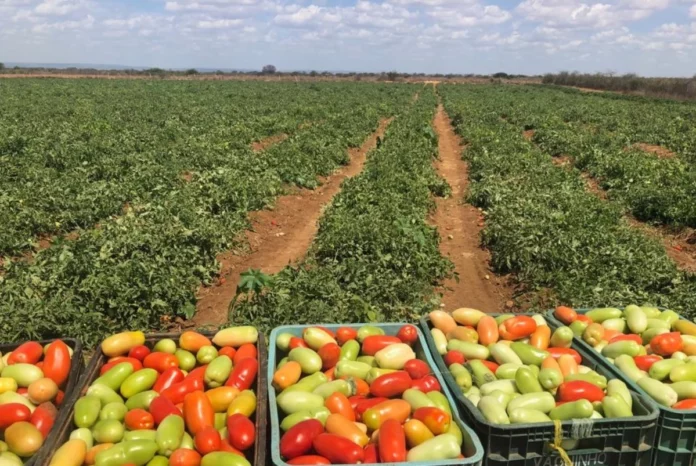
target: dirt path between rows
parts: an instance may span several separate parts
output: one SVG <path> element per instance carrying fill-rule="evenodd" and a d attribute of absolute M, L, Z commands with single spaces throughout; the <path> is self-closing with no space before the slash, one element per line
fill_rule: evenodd
<path fill-rule="evenodd" d="M 687 229 L 677 232 L 672 232 L 666 227 L 657 227 L 641 221 L 632 216 L 628 211 L 624 215 L 626 222 L 635 228 L 639 229 L 648 235 L 661 241 L 667 254 L 676 264 L 679 269 L 688 272 L 696 273 L 696 234 L 693 230 Z M 609 201 L 608 192 L 603 189 L 598 181 L 586 172 L 580 170 L 580 174 L 586 185 L 586 190 L 603 200 Z M 573 161 L 571 157 L 564 155 L 551 158 L 555 165 L 565 169 L 571 169 L 573 166 Z"/>
<path fill-rule="evenodd" d="M 322 180 L 321 186 L 315 190 L 306 190 L 294 189 L 287 195 L 279 197 L 272 209 L 250 213 L 251 228 L 245 232 L 246 240 L 250 251 L 229 251 L 217 256 L 221 265 L 220 278 L 216 286 L 202 287 L 198 292 L 197 312 L 193 319 L 195 325 L 218 325 L 227 321 L 229 304 L 234 297 L 241 274 L 249 269 L 258 269 L 267 274 L 279 273 L 286 266 L 303 258 L 310 246 L 317 232 L 319 219 L 325 207 L 340 190 L 343 181 L 360 173 L 366 161 L 367 154 L 375 147 L 379 137 L 383 136 L 392 119 L 385 119 L 380 122 L 378 130 L 368 137 L 359 148 L 349 149 L 351 162 L 332 175 Z"/>
<path fill-rule="evenodd" d="M 468 165 L 461 157 L 462 146 L 458 137 L 454 132 L 450 120 L 441 104 L 437 111 L 433 124 L 438 137 L 439 158 L 435 164 L 438 173 L 451 186 L 452 194 L 447 198 L 436 198 L 437 207 L 433 220 L 440 234 L 440 252 L 453 262 L 459 280 L 451 279 L 446 281 L 442 291 L 445 310 L 452 310 L 462 307 L 471 307 L 490 313 L 503 311 L 514 293 L 505 279 L 494 274 L 489 267 L 490 256 L 488 252 L 480 247 L 480 234 L 483 224 L 483 218 L 476 208 L 463 202 L 468 186 Z"/>

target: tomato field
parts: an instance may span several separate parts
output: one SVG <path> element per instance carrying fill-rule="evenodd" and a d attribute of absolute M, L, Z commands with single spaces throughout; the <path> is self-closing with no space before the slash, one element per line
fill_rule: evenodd
<path fill-rule="evenodd" d="M 199 81 L 18 79 L 0 81 L 0 184 L 0 330 L 4 341 L 78 336 L 91 347 L 107 334 L 126 329 L 162 329 L 195 319 L 200 290 L 221 286 L 220 255 L 228 251 L 263 250 L 263 243 L 248 245 L 244 234 L 262 228 L 250 220 L 250 213 L 270 209 L 274 225 L 284 217 L 279 200 L 318 191 L 353 160 L 350 149 L 360 148 L 372 135 L 376 148 L 367 151 L 367 162 L 316 213 L 298 199 L 296 218 L 318 216 L 318 228 L 300 258 L 278 272 L 240 269 L 224 307 L 213 324 L 256 325 L 262 332 L 286 323 L 412 321 L 440 304 L 444 280 L 462 276 L 461 261 L 476 250 L 445 256 L 440 247 L 460 233 L 445 231 L 433 219 L 437 198 L 449 198 L 452 189 L 436 166 L 439 138 L 453 136 L 468 167 L 466 195 L 452 201 L 475 206 L 480 220 L 470 226 L 491 260 L 471 265 L 482 278 L 500 284 L 500 297 L 511 308 L 540 312 L 560 303 L 584 307 L 646 303 L 668 307 L 690 318 L 696 306 L 696 168 L 695 104 L 607 94 L 593 94 L 548 86 Z M 455 132 L 444 136 L 432 122 L 441 105 Z M 461 279 L 455 286 L 467 289 L 470 284 Z M 272 233 L 292 238 L 292 230 Z"/>

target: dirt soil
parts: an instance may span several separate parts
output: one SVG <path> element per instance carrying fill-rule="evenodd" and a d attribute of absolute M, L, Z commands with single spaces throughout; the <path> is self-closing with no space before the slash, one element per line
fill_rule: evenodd
<path fill-rule="evenodd" d="M 668 149 L 658 145 L 654 145 L 642 143 L 636 143 L 631 147 L 639 149 L 645 152 L 655 154 L 659 158 L 666 159 L 673 158 L 677 155 Z"/>
<path fill-rule="evenodd" d="M 531 129 L 523 132 L 523 136 L 527 141 L 531 141 L 533 138 L 535 134 L 535 130 Z"/>
<path fill-rule="evenodd" d="M 263 139 L 259 141 L 252 143 L 252 149 L 256 152 L 262 151 L 273 145 L 277 144 L 283 141 L 289 137 L 289 135 L 284 133 L 280 133 Z"/>
<path fill-rule="evenodd" d="M 244 242 L 250 250 L 242 251 L 228 251 L 219 255 L 217 259 L 221 263 L 220 277 L 216 285 L 199 289 L 196 315 L 193 320 L 196 325 L 218 325 L 227 321 L 228 306 L 235 294 L 236 288 L 241 274 L 251 268 L 260 270 L 267 274 L 277 273 L 289 264 L 296 262 L 304 257 L 316 234 L 318 227 L 317 223 L 325 208 L 340 190 L 343 181 L 360 173 L 366 161 L 367 153 L 375 147 L 378 137 L 383 137 L 391 119 L 381 120 L 378 130 L 368 137 L 359 148 L 349 149 L 351 162 L 332 175 L 322 180 L 321 186 L 315 190 L 306 190 L 294 189 L 287 195 L 279 197 L 272 209 L 250 213 L 251 229 L 245 232 Z"/>
<path fill-rule="evenodd" d="M 440 234 L 440 252 L 454 263 L 459 280 L 451 279 L 445 282 L 442 292 L 445 310 L 452 310 L 462 307 L 472 307 L 489 313 L 502 312 L 509 306 L 513 291 L 504 277 L 499 277 L 492 272 L 489 265 L 490 256 L 488 251 L 480 247 L 480 235 L 483 225 L 483 217 L 476 208 L 463 202 L 468 186 L 468 165 L 461 157 L 462 145 L 452 126 L 444 108 L 440 105 L 433 123 L 439 139 L 439 159 L 435 164 L 439 175 L 445 179 L 452 188 L 452 193 L 449 198 L 436 198 L 437 209 L 432 219 Z"/>

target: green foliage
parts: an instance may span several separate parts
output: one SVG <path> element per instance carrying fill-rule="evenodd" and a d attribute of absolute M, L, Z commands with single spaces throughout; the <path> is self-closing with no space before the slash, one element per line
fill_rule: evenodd
<path fill-rule="evenodd" d="M 450 115 L 456 115 L 458 133 L 470 144 L 465 154 L 470 166 L 470 176 L 473 182 L 469 196 L 470 201 L 485 210 L 486 220 L 483 242 L 493 253 L 492 262 L 497 272 L 513 272 L 528 291 L 550 288 L 561 303 L 586 307 L 613 305 L 618 306 L 647 301 L 670 307 L 689 315 L 696 307 L 696 277 L 679 271 L 660 242 L 627 224 L 622 217 L 622 209 L 614 203 L 604 201 L 587 192 L 579 173 L 554 166 L 550 155 L 543 152 L 522 137 L 522 127 L 511 124 L 523 121 L 525 112 L 533 118 L 543 119 L 545 115 L 535 115 L 535 99 L 510 102 L 516 91 L 492 86 L 447 86 L 439 91 L 446 97 L 446 107 Z M 566 107 L 554 106 L 552 111 L 573 111 Z M 544 93 L 535 91 L 531 94 L 537 98 Z M 548 106 L 552 93 L 543 104 Z M 499 117 L 505 113 L 506 120 Z"/>
<path fill-rule="evenodd" d="M 422 91 L 420 98 L 410 111 L 398 117 L 390 126 L 380 147 L 370 154 L 364 170 L 359 176 L 345 181 L 340 192 L 322 217 L 318 234 L 307 259 L 297 267 L 288 267 L 275 276 L 272 285 L 267 291 L 239 304 L 230 319 L 234 323 L 250 322 L 265 330 L 284 324 L 331 322 L 403 321 L 413 319 L 432 309 L 434 297 L 433 287 L 451 272 L 451 263 L 439 254 L 437 233 L 425 220 L 433 207 L 432 194 L 445 194 L 449 188 L 436 174 L 432 164 L 437 148 L 437 139 L 430 128 L 436 100 L 432 92 Z"/>
<path fill-rule="evenodd" d="M 70 335 L 78 335 L 91 346 L 107 333 L 130 328 L 159 329 L 163 320 L 195 313 L 195 291 L 217 272 L 216 254 L 233 246 L 240 233 L 248 227 L 247 212 L 264 208 L 289 185 L 315 187 L 318 175 L 326 175 L 347 161 L 347 148 L 356 145 L 376 129 L 380 118 L 390 117 L 409 104 L 415 89 L 410 86 L 366 85 L 324 83 L 305 84 L 216 82 L 44 80 L 18 80 L 0 84 L 0 98 L 5 104 L 0 115 L 0 123 L 6 130 L 0 136 L 0 181 L 5 189 L 0 197 L 0 249 L 8 253 L 21 252 L 42 234 L 66 232 L 78 227 L 76 240 L 58 237 L 50 248 L 34 253 L 30 261 L 12 260 L 0 278 L 0 333 L 3 341 Z M 249 148 L 251 142 L 279 132 L 290 133 L 288 140 L 257 154 Z M 314 124 L 301 130 L 297 129 L 309 121 Z"/>

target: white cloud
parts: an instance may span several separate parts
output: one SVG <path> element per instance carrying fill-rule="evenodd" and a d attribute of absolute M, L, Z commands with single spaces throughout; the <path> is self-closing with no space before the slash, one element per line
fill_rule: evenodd
<path fill-rule="evenodd" d="M 220 19 L 218 20 L 203 20 L 197 22 L 197 27 L 203 29 L 221 29 L 228 28 L 236 26 L 243 24 L 243 21 L 239 19 Z"/>
<path fill-rule="evenodd" d="M 53 16 L 63 16 L 76 11 L 82 8 L 86 5 L 84 1 L 78 0 L 45 0 L 38 4 L 34 9 L 35 12 L 40 15 Z"/>
<path fill-rule="evenodd" d="M 516 9 L 519 14 L 529 20 L 555 26 L 588 27 L 600 28 L 614 26 L 647 18 L 656 11 L 666 8 L 669 4 L 669 0 L 622 0 L 617 3 L 585 3 L 580 0 L 523 0 Z"/>
<path fill-rule="evenodd" d="M 53 31 L 71 31 L 85 29 L 91 29 L 95 22 L 95 17 L 89 15 L 80 20 L 72 20 L 52 22 L 52 23 L 47 22 L 35 25 L 32 29 L 32 32 L 39 33 L 45 33 Z"/>
<path fill-rule="evenodd" d="M 690 17 L 692 18 L 696 18 L 696 5 L 693 5 L 690 10 Z"/>

